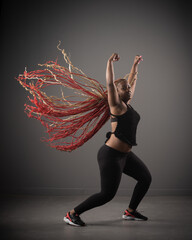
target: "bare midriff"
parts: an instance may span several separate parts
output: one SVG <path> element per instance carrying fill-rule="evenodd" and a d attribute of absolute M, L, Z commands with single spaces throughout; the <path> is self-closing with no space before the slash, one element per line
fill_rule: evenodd
<path fill-rule="evenodd" d="M 111 136 L 107 142 L 105 144 L 110 147 L 121 152 L 125 152 L 126 153 L 131 151 L 132 147 L 132 146 L 122 141 L 113 134 L 111 134 Z"/>

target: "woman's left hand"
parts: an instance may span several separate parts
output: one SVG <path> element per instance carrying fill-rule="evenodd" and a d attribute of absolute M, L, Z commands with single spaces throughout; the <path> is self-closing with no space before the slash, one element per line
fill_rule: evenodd
<path fill-rule="evenodd" d="M 140 63 L 140 61 L 144 61 L 143 60 L 142 56 L 138 55 L 136 55 L 134 61 L 135 66 L 136 65 Z"/>

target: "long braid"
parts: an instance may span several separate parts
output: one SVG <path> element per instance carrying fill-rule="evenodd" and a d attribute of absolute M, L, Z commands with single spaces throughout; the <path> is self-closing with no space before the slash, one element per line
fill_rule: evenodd
<path fill-rule="evenodd" d="M 104 86 L 94 79 L 87 76 L 78 68 L 74 67 L 64 50 L 59 48 L 60 43 L 57 47 L 63 54 L 65 62 L 69 65 L 69 69 L 59 65 L 57 62 L 49 61 L 44 64 L 38 64 L 45 69 L 34 70 L 30 72 L 24 71 L 24 74 L 19 75 L 17 79 L 22 86 L 32 95 L 32 98 L 28 97 L 32 105 L 28 104 L 25 104 L 25 112 L 27 113 L 28 117 L 37 119 L 46 127 L 46 131 L 49 135 L 49 139 L 44 137 L 40 140 L 48 142 L 51 147 L 63 151 L 71 151 L 81 146 L 93 136 L 106 122 L 109 118 L 109 108 L 107 98 L 107 92 Z M 42 90 L 49 86 L 57 86 L 61 87 L 61 91 L 62 97 L 49 96 Z M 63 87 L 73 90 L 75 95 L 71 96 L 65 96 L 63 92 L 62 87 Z"/>

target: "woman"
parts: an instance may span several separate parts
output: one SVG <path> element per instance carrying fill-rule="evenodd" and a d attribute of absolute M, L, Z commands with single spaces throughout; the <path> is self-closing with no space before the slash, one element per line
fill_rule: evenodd
<path fill-rule="evenodd" d="M 112 132 L 107 133 L 107 139 L 104 145 L 100 149 L 98 153 L 98 162 L 100 170 L 101 182 L 101 191 L 91 196 L 66 214 L 64 221 L 69 224 L 75 226 L 85 226 L 85 223 L 81 219 L 79 215 L 88 210 L 102 205 L 112 200 L 116 193 L 121 179 L 122 173 L 132 177 L 137 180 L 129 206 L 125 211 L 122 218 L 128 220 L 147 220 L 148 218 L 140 214 L 137 210 L 139 204 L 145 195 L 151 183 L 151 175 L 148 169 L 142 161 L 131 151 L 132 147 L 137 145 L 136 140 L 136 134 L 137 126 L 141 116 L 131 107 L 130 102 L 134 94 L 137 79 L 138 65 L 142 58 L 141 56 L 136 56 L 127 81 L 125 78 L 114 81 L 114 77 L 113 62 L 120 60 L 118 54 L 114 53 L 109 59 L 107 63 L 106 76 L 108 99 L 108 103 L 110 108 L 111 118 L 111 124 Z"/>

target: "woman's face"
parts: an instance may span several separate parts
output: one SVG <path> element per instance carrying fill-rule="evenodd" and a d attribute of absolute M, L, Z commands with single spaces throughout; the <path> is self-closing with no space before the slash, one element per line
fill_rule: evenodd
<path fill-rule="evenodd" d="M 125 81 L 121 81 L 117 86 L 117 90 L 120 97 L 122 101 L 127 103 L 128 101 L 131 97 L 131 89 L 130 91 L 131 86 L 130 85 L 127 81 L 128 80 L 123 80 Z"/>

